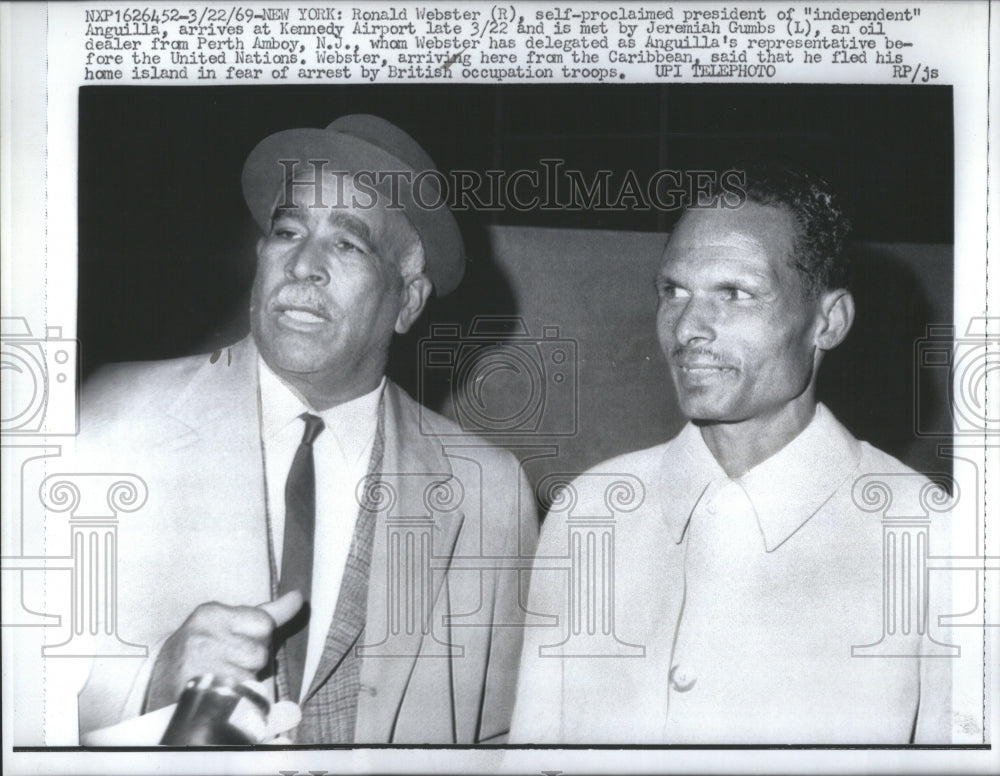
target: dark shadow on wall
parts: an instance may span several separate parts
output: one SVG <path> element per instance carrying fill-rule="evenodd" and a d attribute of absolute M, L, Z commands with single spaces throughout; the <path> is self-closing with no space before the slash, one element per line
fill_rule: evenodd
<path fill-rule="evenodd" d="M 457 348 L 459 339 L 467 336 L 474 319 L 483 316 L 515 317 L 518 311 L 512 288 L 494 260 L 486 231 L 478 224 L 460 222 L 467 258 L 465 277 L 457 290 L 442 298 L 432 297 L 424 313 L 408 333 L 393 339 L 387 375 L 426 406 L 439 412 L 444 410 L 453 391 L 457 390 L 455 369 L 444 367 L 426 368 L 426 354 L 420 343 L 433 335 L 436 348 L 446 348 L 453 342 Z"/>
<path fill-rule="evenodd" d="M 912 265 L 891 254 L 908 246 L 888 247 L 863 245 L 855 249 L 852 288 L 857 308 L 855 323 L 845 342 L 827 355 L 820 369 L 818 395 L 853 434 L 926 473 L 952 470 L 950 462 L 938 457 L 936 448 L 941 439 L 917 433 L 936 428 L 949 428 L 948 369 L 916 369 L 916 348 L 927 337 L 927 325 L 952 321 L 951 266 L 940 266 L 939 277 L 918 276 Z M 934 293 L 929 293 L 928 285 L 937 283 Z"/>

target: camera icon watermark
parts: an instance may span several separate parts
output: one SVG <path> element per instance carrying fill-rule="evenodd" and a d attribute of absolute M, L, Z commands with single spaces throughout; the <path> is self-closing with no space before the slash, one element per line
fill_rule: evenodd
<path fill-rule="evenodd" d="M 62 338 L 60 327 L 48 327 L 44 338 L 34 337 L 24 317 L 0 318 L 0 374 L 3 384 L 0 417 L 0 433 L 6 436 L 76 435 L 78 431 L 78 419 L 76 389 L 78 370 L 78 344 L 76 340 Z"/>
<path fill-rule="evenodd" d="M 1000 319 L 971 318 L 964 336 L 958 338 L 953 325 L 927 325 L 925 336 L 916 341 L 914 365 L 914 429 L 917 436 L 948 437 L 955 435 L 1000 435 L 1000 411 L 987 405 L 989 380 L 1000 374 Z M 947 376 L 950 413 L 937 412 L 939 400 L 926 391 L 926 378 L 937 372 Z"/>
<path fill-rule="evenodd" d="M 577 430 L 578 406 L 578 369 L 577 342 L 560 336 L 558 326 L 544 326 L 540 337 L 531 335 L 525 322 L 521 317 L 483 316 L 473 319 L 466 334 L 462 334 L 460 326 L 452 324 L 433 324 L 430 335 L 419 342 L 419 401 L 423 408 L 427 385 L 442 378 L 451 384 L 456 418 L 463 431 L 486 435 L 512 435 L 573 436 Z M 421 411 L 421 432 L 433 436 L 438 433 Z"/>

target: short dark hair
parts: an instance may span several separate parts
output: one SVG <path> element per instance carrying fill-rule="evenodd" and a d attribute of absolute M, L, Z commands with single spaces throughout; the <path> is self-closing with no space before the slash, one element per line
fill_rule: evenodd
<path fill-rule="evenodd" d="M 759 204 L 786 208 L 798 223 L 799 233 L 795 238 L 791 263 L 804 275 L 807 293 L 815 297 L 824 291 L 849 287 L 850 257 L 848 249 L 851 225 L 836 195 L 825 179 L 811 172 L 780 166 L 753 165 L 745 168 L 745 191 L 747 200 Z"/>

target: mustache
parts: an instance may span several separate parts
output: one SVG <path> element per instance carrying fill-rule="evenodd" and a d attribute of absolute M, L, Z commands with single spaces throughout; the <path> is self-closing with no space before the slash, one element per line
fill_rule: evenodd
<path fill-rule="evenodd" d="M 733 365 L 733 360 L 724 355 L 708 348 L 677 345 L 670 353 L 670 361 L 680 366 L 687 366 L 713 364 L 721 367 Z"/>
<path fill-rule="evenodd" d="M 321 291 L 311 284 L 288 284 L 278 289 L 277 293 L 272 296 L 267 305 L 267 309 L 271 312 L 289 309 L 304 310 L 329 319 L 331 314 Z"/>

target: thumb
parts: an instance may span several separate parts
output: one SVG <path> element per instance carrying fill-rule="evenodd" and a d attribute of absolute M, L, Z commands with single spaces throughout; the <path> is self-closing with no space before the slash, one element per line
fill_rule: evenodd
<path fill-rule="evenodd" d="M 268 614 L 275 622 L 276 627 L 281 627 L 293 618 L 303 605 L 304 599 L 300 591 L 292 590 L 275 600 L 260 604 L 257 608 Z"/>

